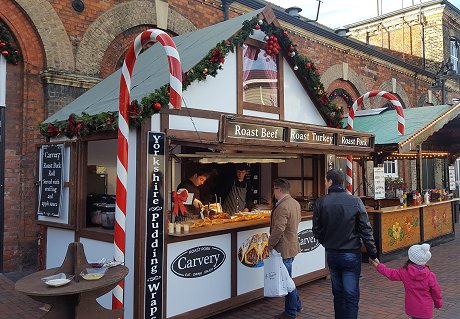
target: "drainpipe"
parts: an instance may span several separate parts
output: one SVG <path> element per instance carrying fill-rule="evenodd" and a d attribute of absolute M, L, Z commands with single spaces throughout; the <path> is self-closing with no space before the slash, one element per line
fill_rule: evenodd
<path fill-rule="evenodd" d="M 423 69 L 426 69 L 425 49 L 425 37 L 424 35 L 425 29 L 423 21 L 423 18 L 422 7 L 420 7 L 419 20 L 419 24 L 421 27 L 421 42 L 422 48 L 421 46 L 422 54 L 422 65 Z"/>
<path fill-rule="evenodd" d="M 230 5 L 236 0 L 222 0 L 222 4 L 224 12 L 224 21 L 228 20 L 229 18 L 229 9 Z"/>

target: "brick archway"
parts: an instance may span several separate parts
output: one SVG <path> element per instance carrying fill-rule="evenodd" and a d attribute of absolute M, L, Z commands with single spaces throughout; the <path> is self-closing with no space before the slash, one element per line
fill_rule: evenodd
<path fill-rule="evenodd" d="M 8 164 L 4 169 L 5 180 L 3 201 L 5 218 L 3 232 L 0 231 L 3 241 L 3 258 L 0 262 L 4 272 L 17 271 L 31 267 L 37 264 L 37 240 L 36 236 L 38 229 L 35 223 L 36 216 L 35 204 L 33 200 L 36 191 L 34 169 L 36 162 L 36 145 L 44 141 L 37 128 L 38 124 L 46 117 L 44 90 L 39 75 L 46 63 L 45 50 L 39 33 L 27 13 L 15 1 L 3 0 L 0 4 L 0 20 L 6 25 L 10 32 L 15 46 L 19 49 L 23 59 L 18 65 L 7 64 L 6 103 L 4 128 L 5 126 L 5 160 Z"/>
<path fill-rule="evenodd" d="M 391 79 L 390 81 L 383 82 L 379 87 L 379 90 L 387 91 L 388 92 L 397 94 L 404 109 L 410 107 L 410 103 L 407 95 L 405 91 L 402 86 L 398 83 L 396 83 L 396 90 L 397 91 L 393 92 L 393 87 Z M 375 107 L 381 104 L 381 98 L 375 98 L 374 100 L 373 107 Z"/>
<path fill-rule="evenodd" d="M 80 43 L 76 58 L 76 70 L 86 75 L 99 76 L 104 55 L 106 51 L 117 36 L 127 30 L 140 25 L 157 25 L 157 9 L 154 2 L 146 1 L 133 1 L 120 4 L 102 14 L 97 20 L 93 22 L 84 35 Z M 181 34 L 196 30 L 196 27 L 188 20 L 173 10 L 168 9 L 168 22 L 167 29 L 177 34 Z"/>
<path fill-rule="evenodd" d="M 331 66 L 321 75 L 321 80 L 325 88 L 329 88 L 330 85 L 336 80 L 343 80 L 343 64 L 342 63 Z M 362 78 L 352 69 L 348 67 L 348 80 L 356 89 L 360 97 L 367 92 L 365 84 Z M 370 104 L 368 100 L 363 101 L 363 108 L 368 109 Z"/>
<path fill-rule="evenodd" d="M 49 1 L 43 0 L 14 0 L 24 11 L 27 15 L 26 20 L 30 19 L 40 36 L 41 41 L 46 54 L 46 67 L 49 69 L 72 71 L 74 70 L 74 57 L 70 40 L 62 22 Z M 4 12 L 8 12 L 8 17 L 14 18 L 10 11 L 2 11 Z M 32 45 L 28 43 L 27 46 Z"/>
<path fill-rule="evenodd" d="M 422 107 L 426 105 L 440 105 L 440 102 L 435 94 L 432 94 L 432 100 L 431 104 L 427 104 L 428 102 L 428 93 L 424 93 L 423 95 L 422 93 L 417 101 L 417 107 Z"/>

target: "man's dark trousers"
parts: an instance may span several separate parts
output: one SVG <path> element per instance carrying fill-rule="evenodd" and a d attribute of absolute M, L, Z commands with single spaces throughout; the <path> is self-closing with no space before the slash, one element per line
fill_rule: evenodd
<path fill-rule="evenodd" d="M 335 319 L 358 319 L 359 300 L 360 298 L 359 283 L 359 278 L 361 271 L 361 252 L 343 252 L 336 250 L 330 250 L 326 250 L 328 267 L 331 275 L 332 286 L 332 290 L 334 297 L 334 301 Z"/>

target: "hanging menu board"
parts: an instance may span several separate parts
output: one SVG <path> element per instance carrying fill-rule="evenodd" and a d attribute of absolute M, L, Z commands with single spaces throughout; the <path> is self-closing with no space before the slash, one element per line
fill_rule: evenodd
<path fill-rule="evenodd" d="M 453 191 L 454 190 L 456 189 L 455 171 L 455 166 L 452 165 L 448 167 L 449 177 L 449 190 Z"/>
<path fill-rule="evenodd" d="M 39 196 L 38 215 L 45 216 L 56 217 L 60 216 L 61 199 L 63 183 L 63 173 L 62 169 L 63 165 L 64 144 L 54 144 L 52 145 L 43 145 L 41 148 L 40 172 L 41 180 L 39 192 Z"/>
<path fill-rule="evenodd" d="M 384 168 L 382 167 L 374 167 L 374 199 L 384 199 L 385 197 L 385 183 Z"/>

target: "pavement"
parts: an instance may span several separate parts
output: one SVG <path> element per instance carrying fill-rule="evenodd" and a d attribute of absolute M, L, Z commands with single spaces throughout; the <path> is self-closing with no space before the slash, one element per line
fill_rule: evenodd
<path fill-rule="evenodd" d="M 374 268 L 367 264 L 362 264 L 362 273 L 363 277 L 360 282 L 361 295 L 359 317 L 361 319 L 396 319 L 409 318 L 405 315 L 404 306 L 404 290 L 401 282 L 391 282 L 376 272 Z M 429 263 L 431 269 L 436 275 L 442 289 L 444 305 L 442 309 L 435 309 L 434 319 L 460 319 L 460 313 L 460 274 L 458 270 L 460 262 L 460 225 L 456 224 L 456 239 L 431 248 L 432 258 Z M 37 319 L 45 314 L 46 308 L 41 304 L 14 290 L 14 281 L 20 278 L 22 274 L 14 273 L 0 274 L 0 319 Z M 322 279 L 297 287 L 305 310 L 297 317 L 301 319 L 333 319 L 334 315 L 330 279 Z M 211 318 L 213 319 L 270 319 L 283 311 L 284 303 L 284 298 L 265 298 Z M 403 265 L 408 258 L 400 257 L 385 264 L 390 267 L 397 268 Z"/>

